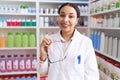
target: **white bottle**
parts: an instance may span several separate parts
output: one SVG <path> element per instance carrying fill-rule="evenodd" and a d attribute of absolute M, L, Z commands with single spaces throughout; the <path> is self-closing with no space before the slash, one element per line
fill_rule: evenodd
<path fill-rule="evenodd" d="M 107 53 L 108 53 L 108 36 L 105 36 L 105 47 L 104 52 Z"/>
<path fill-rule="evenodd" d="M 107 27 L 107 17 L 108 16 L 104 15 L 103 22 L 103 27 Z"/>
<path fill-rule="evenodd" d="M 113 48 L 112 52 L 112 56 L 116 58 L 117 58 L 117 50 L 118 40 L 115 36 L 115 38 L 113 38 L 113 45 L 112 45 L 113 47 L 112 50 Z"/>
<path fill-rule="evenodd" d="M 120 21 L 118 13 L 116 13 L 114 20 L 114 22 L 113 27 L 114 27 L 118 28 L 119 26 L 119 21 Z"/>
<path fill-rule="evenodd" d="M 118 41 L 118 51 L 117 56 L 118 54 L 118 59 L 120 59 L 120 38 Z"/>
<path fill-rule="evenodd" d="M 108 39 L 108 54 L 111 55 L 112 53 L 112 48 L 113 44 L 112 46 L 113 42 L 113 39 L 111 35 Z"/>
<path fill-rule="evenodd" d="M 100 42 L 101 40 L 100 45 L 100 51 L 103 52 L 104 52 L 105 42 L 105 36 L 104 32 L 101 32 L 101 38 Z"/>
<path fill-rule="evenodd" d="M 112 17 L 112 14 L 110 14 L 110 17 L 109 15 L 107 26 L 109 27 L 113 27 L 113 23 L 114 21 Z"/>

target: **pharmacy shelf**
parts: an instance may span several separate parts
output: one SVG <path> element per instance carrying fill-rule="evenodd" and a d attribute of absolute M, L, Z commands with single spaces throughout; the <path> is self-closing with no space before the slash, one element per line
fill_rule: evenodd
<path fill-rule="evenodd" d="M 120 59 L 119 59 L 107 54 L 107 53 L 96 50 L 95 49 L 96 52 L 103 55 L 107 57 L 120 63 Z"/>
<path fill-rule="evenodd" d="M 101 12 L 91 14 L 91 16 L 103 15 L 108 14 L 119 12 L 120 12 L 120 8 L 116 8 L 116 9 L 109 10 Z"/>
<path fill-rule="evenodd" d="M 50 17 L 48 16 L 53 17 L 58 16 L 58 14 L 39 14 L 39 16 L 47 16 Z"/>
<path fill-rule="evenodd" d="M 36 0 L 0 0 L 1 1 L 9 1 L 20 2 L 36 2 Z"/>
<path fill-rule="evenodd" d="M 5 13 L 0 13 L 0 15 L 6 15 L 11 16 L 9 15 L 20 16 L 36 16 L 36 13 L 7 13 L 3 12 Z"/>
<path fill-rule="evenodd" d="M 88 1 L 72 1 L 74 0 L 70 1 L 66 0 L 68 1 L 63 0 L 65 1 L 59 0 L 50 0 L 52 1 L 48 0 L 42 0 L 38 2 L 43 3 L 63 3 L 67 2 L 72 3 L 84 4 L 88 4 L 90 2 Z"/>
<path fill-rule="evenodd" d="M 37 47 L 24 47 L 18 48 L 15 47 L 11 48 L 0 48 L 0 51 L 5 50 L 37 50 Z"/>
<path fill-rule="evenodd" d="M 99 29 L 104 30 L 102 29 L 107 30 L 120 30 L 120 28 L 110 27 L 112 28 L 108 27 L 90 27 L 90 29 L 97 29 L 101 30 Z"/>
<path fill-rule="evenodd" d="M 36 27 L 34 26 L 23 26 L 25 27 L 21 26 L 14 26 L 16 27 L 10 26 L 3 26 L 5 27 L 1 26 L 0 25 L 0 29 L 36 29 Z"/>
<path fill-rule="evenodd" d="M 54 17 L 59 15 L 57 14 L 39 14 L 39 16 L 46 16 L 50 17 L 48 16 L 52 17 L 53 16 Z M 90 15 L 79 15 L 82 17 L 88 17 Z"/>
<path fill-rule="evenodd" d="M 21 72 L 17 71 L 19 72 L 4 72 L 0 74 L 0 76 L 4 76 L 11 75 L 17 75 L 30 74 L 37 74 L 37 71 L 19 71 Z"/>

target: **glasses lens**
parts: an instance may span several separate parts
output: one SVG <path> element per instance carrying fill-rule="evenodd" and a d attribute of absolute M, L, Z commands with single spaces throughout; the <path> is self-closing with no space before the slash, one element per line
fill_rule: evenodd
<path fill-rule="evenodd" d="M 62 45 L 61 44 L 63 43 L 59 42 L 53 42 L 48 49 L 48 57 L 50 62 L 56 62 L 60 61 L 64 58 L 63 55 Z"/>

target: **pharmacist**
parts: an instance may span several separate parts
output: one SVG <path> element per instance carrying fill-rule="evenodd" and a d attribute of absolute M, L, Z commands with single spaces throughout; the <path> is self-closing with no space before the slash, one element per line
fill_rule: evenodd
<path fill-rule="evenodd" d="M 80 16 L 78 7 L 74 4 L 70 3 L 64 3 L 58 10 L 59 15 L 58 18 L 58 24 L 60 29 L 58 33 L 54 34 L 51 35 L 44 39 L 43 40 L 40 45 L 40 63 L 41 61 L 40 68 L 40 74 L 43 75 L 47 75 L 48 77 L 48 79 L 46 80 L 99 80 L 99 75 L 97 65 L 96 58 L 92 44 L 92 41 L 87 37 L 78 32 L 76 28 L 75 30 L 75 25 L 76 25 Z"/>

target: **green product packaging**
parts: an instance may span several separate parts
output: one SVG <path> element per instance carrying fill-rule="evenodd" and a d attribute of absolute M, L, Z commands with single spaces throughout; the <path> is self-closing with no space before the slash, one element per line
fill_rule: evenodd
<path fill-rule="evenodd" d="M 31 23 L 30 19 L 27 19 L 26 22 L 26 26 L 31 26 L 31 24 L 29 23 Z"/>
<path fill-rule="evenodd" d="M 36 26 L 36 20 L 32 20 L 32 26 Z"/>
<path fill-rule="evenodd" d="M 24 18 L 21 23 L 21 26 L 26 26 L 26 22 Z"/>
<path fill-rule="evenodd" d="M 22 46 L 24 47 L 28 47 L 28 34 L 24 32 L 22 38 Z"/>
<path fill-rule="evenodd" d="M 15 46 L 17 47 L 21 47 L 22 43 L 21 38 L 21 34 L 17 32 L 15 38 Z"/>
<path fill-rule="evenodd" d="M 7 46 L 10 47 L 14 47 L 14 40 L 13 33 L 9 32 L 7 36 Z"/>
<path fill-rule="evenodd" d="M 35 33 L 34 32 L 30 32 L 29 41 L 30 48 L 31 47 L 35 47 L 36 46 L 36 42 Z"/>

